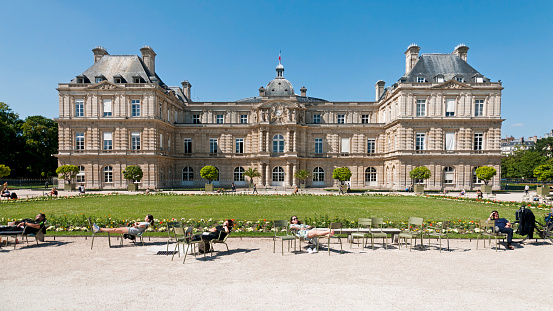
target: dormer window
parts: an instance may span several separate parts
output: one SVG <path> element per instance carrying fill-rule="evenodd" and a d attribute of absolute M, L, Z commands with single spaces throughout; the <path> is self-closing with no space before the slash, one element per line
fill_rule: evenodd
<path fill-rule="evenodd" d="M 76 77 L 76 83 L 86 83 L 87 80 L 85 76 L 81 75 L 77 76 Z"/>
<path fill-rule="evenodd" d="M 140 75 L 136 75 L 132 77 L 133 81 L 132 79 L 133 83 L 143 83 L 143 80 L 141 76 Z"/>
<path fill-rule="evenodd" d="M 456 81 L 459 82 L 464 83 L 465 81 L 463 77 L 455 77 Z"/>
<path fill-rule="evenodd" d="M 483 82 L 483 77 L 477 77 L 479 76 L 475 77 L 475 82 L 478 83 L 483 83 L 484 81 Z"/>
<path fill-rule="evenodd" d="M 120 74 L 116 75 L 112 78 L 114 78 L 114 83 L 124 83 L 126 82 L 124 78 L 120 75 L 118 75 Z"/>
<path fill-rule="evenodd" d="M 441 75 L 437 75 L 435 78 L 435 80 L 437 83 L 441 83 L 445 82 L 445 80 L 444 76 L 440 74 Z"/>
<path fill-rule="evenodd" d="M 427 78 L 421 77 L 417 77 L 417 83 L 423 83 L 427 82 L 426 79 Z"/>

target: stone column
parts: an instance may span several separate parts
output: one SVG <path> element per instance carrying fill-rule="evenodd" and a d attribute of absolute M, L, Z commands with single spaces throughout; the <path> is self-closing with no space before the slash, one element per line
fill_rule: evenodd
<path fill-rule="evenodd" d="M 269 148 L 270 146 L 269 141 L 270 143 L 269 137 L 269 133 L 267 130 L 265 133 L 266 142 L 265 140 L 265 152 L 270 152 L 270 148 Z"/>
<path fill-rule="evenodd" d="M 290 134 L 290 130 L 287 130 L 286 137 L 285 142 L 286 140 L 285 146 L 285 150 L 283 151 L 288 152 L 291 150 L 290 147 L 291 138 L 290 140 L 291 135 Z"/>
<path fill-rule="evenodd" d="M 296 187 L 296 180 L 295 176 L 297 169 L 297 164 L 292 164 L 292 186 Z M 294 136 L 295 138 L 295 135 Z"/>
<path fill-rule="evenodd" d="M 265 180 L 265 186 L 269 186 L 270 184 L 270 176 L 269 178 L 270 174 L 270 165 L 268 164 L 264 164 L 266 165 L 265 169 L 266 173 Z"/>
<path fill-rule="evenodd" d="M 290 182 L 293 177 L 291 173 L 292 171 L 292 165 L 291 163 L 287 163 L 286 176 L 285 180 L 287 185 L 290 186 L 291 186 L 291 184 Z"/>

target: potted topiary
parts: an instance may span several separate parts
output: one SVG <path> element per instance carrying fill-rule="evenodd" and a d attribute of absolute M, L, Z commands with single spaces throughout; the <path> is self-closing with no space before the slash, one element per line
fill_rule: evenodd
<path fill-rule="evenodd" d="M 535 168 L 533 172 L 534 176 L 538 178 L 538 181 L 542 181 L 543 185 L 544 186 L 538 186 L 537 189 L 537 194 L 540 195 L 544 196 L 549 195 L 550 191 L 549 186 L 545 185 L 547 180 L 552 180 L 553 178 L 553 165 L 551 164 L 544 164 Z"/>
<path fill-rule="evenodd" d="M 208 184 L 205 184 L 205 192 L 209 191 L 213 192 L 214 188 L 213 184 L 211 184 L 212 181 L 218 179 L 219 174 L 217 168 L 213 166 L 205 166 L 201 169 L 200 173 L 201 177 L 208 180 Z"/>
<path fill-rule="evenodd" d="M 482 166 L 478 168 L 477 168 L 475 172 L 477 177 L 482 180 L 484 181 L 484 185 L 481 186 L 481 191 L 484 193 L 492 193 L 492 186 L 488 184 L 492 177 L 496 175 L 497 172 L 495 168 L 488 166 Z"/>
<path fill-rule="evenodd" d="M 300 180 L 300 189 L 305 189 L 305 184 L 307 179 L 311 176 L 310 172 L 304 169 L 301 169 L 294 174 L 294 177 Z"/>
<path fill-rule="evenodd" d="M 79 169 L 77 166 L 73 165 L 65 165 L 58 167 L 56 170 L 56 175 L 57 173 L 59 177 L 67 182 L 64 185 L 64 190 L 69 191 L 75 190 L 75 185 L 76 184 L 72 183 L 72 179 L 79 173 Z"/>
<path fill-rule="evenodd" d="M 431 176 L 431 172 L 427 167 L 423 166 L 418 166 L 420 167 L 416 167 L 409 173 L 410 177 L 410 178 L 414 180 L 413 187 L 413 191 L 416 193 L 424 193 L 424 183 L 423 185 L 424 180 L 429 179 Z"/>
<path fill-rule="evenodd" d="M 138 191 L 138 184 L 142 178 L 143 176 L 143 172 L 140 166 L 136 165 L 129 165 L 131 166 L 127 166 L 123 173 L 124 178 L 128 181 L 128 191 Z"/>
<path fill-rule="evenodd" d="M 344 182 L 350 179 L 352 175 L 351 170 L 347 167 L 338 167 L 340 168 L 335 168 L 332 175 L 333 179 L 337 179 L 340 181 L 339 190 L 340 193 L 344 193 L 347 192 L 347 185 L 344 184 Z"/>

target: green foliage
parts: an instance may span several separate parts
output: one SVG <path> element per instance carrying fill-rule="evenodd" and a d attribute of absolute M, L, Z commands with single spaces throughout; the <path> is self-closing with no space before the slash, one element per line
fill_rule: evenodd
<path fill-rule="evenodd" d="M 533 172 L 534 168 L 540 165 L 547 163 L 547 161 L 551 159 L 543 155 L 540 151 L 534 150 L 517 150 L 513 154 L 503 158 L 501 164 L 502 174 L 501 178 L 533 178 L 534 176 Z"/>
<path fill-rule="evenodd" d="M 143 176 L 143 172 L 140 166 L 136 165 L 129 165 L 131 166 L 127 166 L 123 173 L 124 178 L 129 181 L 136 182 L 134 181 L 140 182 Z"/>
<path fill-rule="evenodd" d="M 219 175 L 218 169 L 216 167 L 212 166 L 205 166 L 201 169 L 200 173 L 201 177 L 208 180 L 208 184 L 211 184 L 212 181 L 217 179 Z"/>
<path fill-rule="evenodd" d="M 552 158 L 553 156 L 553 137 L 546 137 L 548 138 L 543 138 L 536 141 L 534 148 L 537 151 L 543 156 L 545 157 Z"/>
<path fill-rule="evenodd" d="M 56 170 L 56 174 L 61 178 L 65 180 L 69 183 L 71 183 L 71 179 L 75 177 L 79 172 L 79 168 L 77 166 L 73 165 L 65 165 L 58 167 Z"/>
<path fill-rule="evenodd" d="M 348 180 L 350 179 L 352 175 L 351 170 L 347 167 L 340 167 L 334 169 L 332 176 L 333 179 L 338 179 L 343 185 L 343 182 Z"/>
<path fill-rule="evenodd" d="M 301 181 L 301 183 L 305 183 L 305 182 L 311 175 L 312 174 L 308 171 L 304 169 L 302 169 L 298 171 L 293 176 Z"/>
<path fill-rule="evenodd" d="M 253 168 L 249 167 L 251 168 L 246 169 L 244 173 L 244 175 L 250 178 L 250 183 L 254 182 L 253 181 L 253 178 L 260 177 L 262 173 L 258 172 L 257 168 Z"/>
<path fill-rule="evenodd" d="M 58 127 L 57 122 L 42 116 L 30 116 L 25 119 L 25 122 L 21 124 L 22 136 L 25 142 L 25 155 L 27 164 L 26 168 L 29 175 L 35 177 L 46 177 L 54 175 L 57 164 L 57 159 L 53 155 L 58 153 Z"/>
<path fill-rule="evenodd" d="M 21 136 L 21 121 L 18 114 L 13 112 L 9 106 L 5 102 L 0 102 L 0 136 L 2 139 L 2 143 L 0 143 L 0 162 L 10 167 L 11 171 L 11 175 L 18 177 L 23 174 L 24 176 L 26 164 L 24 160 L 24 141 Z"/>
<path fill-rule="evenodd" d="M 10 175 L 11 171 L 11 169 L 7 166 L 3 164 L 0 164 L 0 178 L 2 178 Z"/>
<path fill-rule="evenodd" d="M 551 164 L 545 164 L 539 166 L 535 168 L 533 172 L 535 177 L 537 177 L 539 181 L 543 181 L 544 185 L 547 180 L 553 180 L 553 165 Z"/>
<path fill-rule="evenodd" d="M 482 180 L 484 180 L 485 184 L 487 185 L 489 181 L 492 177 L 496 175 L 497 171 L 495 168 L 487 166 L 482 166 L 478 168 L 477 168 L 475 172 L 477 177 Z"/>
<path fill-rule="evenodd" d="M 423 166 L 421 166 L 414 168 L 409 174 L 410 178 L 416 181 L 428 179 L 431 177 L 431 172 L 427 167 Z"/>

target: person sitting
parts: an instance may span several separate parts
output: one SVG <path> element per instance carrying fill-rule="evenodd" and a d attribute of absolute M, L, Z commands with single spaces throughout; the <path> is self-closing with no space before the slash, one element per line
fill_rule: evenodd
<path fill-rule="evenodd" d="M 48 195 L 54 197 L 52 196 L 56 196 L 57 198 L 58 194 L 58 189 L 57 191 L 56 187 L 53 187 L 49 193 L 48 194 Z"/>
<path fill-rule="evenodd" d="M 462 189 L 461 193 L 460 191 L 460 196 L 464 196 L 466 193 L 465 189 Z"/>
<path fill-rule="evenodd" d="M 36 215 L 34 220 L 29 219 L 31 218 L 23 219 L 20 221 L 15 221 L 7 224 L 9 226 L 3 226 L 0 231 L 15 231 L 13 232 L 19 231 L 25 234 L 37 234 L 42 227 L 42 233 L 46 233 L 46 229 L 44 225 L 46 221 L 46 217 L 44 213 L 40 213 Z"/>
<path fill-rule="evenodd" d="M 3 185 L 0 195 L 1 197 L 5 197 L 10 198 L 10 194 L 11 195 L 9 190 L 8 189 L 8 184 L 6 181 Z"/>
<path fill-rule="evenodd" d="M 515 248 L 511 245 L 512 243 L 513 231 L 511 223 L 506 219 L 504 218 L 499 218 L 499 213 L 496 211 L 492 211 L 488 220 L 494 220 L 495 222 L 495 226 L 494 231 L 496 232 L 507 233 L 507 248 L 512 250 Z"/>
<path fill-rule="evenodd" d="M 483 194 L 481 190 L 479 188 L 477 191 L 477 197 L 478 199 L 482 199 L 483 198 Z"/>
<path fill-rule="evenodd" d="M 233 220 L 229 219 L 227 219 L 223 224 L 222 226 L 220 225 L 210 228 L 208 231 L 201 234 L 194 235 L 192 238 L 193 241 L 203 240 L 204 241 L 208 241 L 216 239 L 223 239 L 227 236 L 226 235 L 230 234 L 234 225 L 234 224 Z"/>
<path fill-rule="evenodd" d="M 297 186 L 296 185 L 295 189 L 292 194 L 293 195 L 297 194 L 298 192 L 299 191 Z"/>
<path fill-rule="evenodd" d="M 314 229 L 308 225 L 302 224 L 296 216 L 291 217 L 290 229 L 295 231 L 295 235 L 299 237 L 304 239 L 309 240 L 314 244 L 312 239 L 320 236 L 324 236 L 328 237 L 334 235 L 334 230 L 320 230 Z M 316 252 L 316 248 L 310 251 L 312 252 Z"/>
<path fill-rule="evenodd" d="M 148 214 L 145 218 L 145 222 L 138 222 L 134 223 L 131 227 L 107 228 L 100 228 L 97 224 L 93 223 L 93 231 L 96 233 L 101 232 L 110 233 L 127 234 L 132 236 L 136 236 L 142 234 L 148 227 L 154 223 L 154 219 L 152 215 Z"/>
<path fill-rule="evenodd" d="M 85 189 L 84 184 L 81 184 L 78 189 L 80 194 L 85 194 Z"/>

